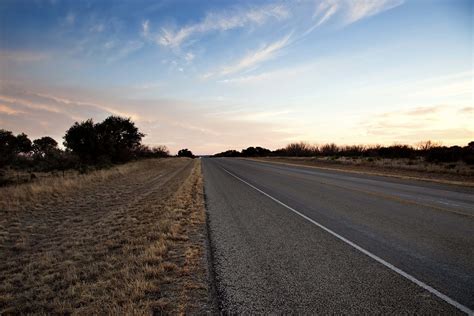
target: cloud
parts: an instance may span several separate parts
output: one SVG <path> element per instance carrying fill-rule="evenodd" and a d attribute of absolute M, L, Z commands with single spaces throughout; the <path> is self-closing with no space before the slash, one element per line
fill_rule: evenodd
<path fill-rule="evenodd" d="M 435 114 L 442 110 L 443 108 L 443 106 L 430 106 L 426 107 L 418 107 L 412 110 L 408 110 L 405 112 L 403 112 L 407 115 L 414 116 L 425 116 L 431 114 Z"/>
<path fill-rule="evenodd" d="M 380 13 L 384 11 L 389 10 L 403 4 L 404 0 L 360 0 L 356 1 L 347 1 L 348 10 L 345 15 L 345 24 L 350 24 L 363 19 Z"/>
<path fill-rule="evenodd" d="M 191 37 L 195 35 L 201 34 L 214 31 L 225 31 L 237 28 L 246 27 L 252 25 L 261 25 L 272 19 L 279 20 L 287 19 L 290 14 L 287 8 L 284 5 L 274 4 L 251 8 L 246 10 L 237 10 L 218 12 L 214 12 L 208 13 L 204 19 L 199 23 L 187 25 L 176 30 L 164 27 L 161 30 L 158 34 L 151 35 L 149 31 L 149 23 L 146 24 L 147 31 L 145 33 L 145 25 L 142 25 L 144 35 L 158 44 L 165 47 L 178 47 Z"/>
<path fill-rule="evenodd" d="M 203 76 L 205 79 L 216 75 L 223 76 L 232 74 L 237 73 L 243 70 L 253 67 L 274 57 L 278 52 L 289 44 L 290 40 L 291 34 L 289 34 L 281 39 L 272 43 L 268 44 L 257 50 L 248 54 L 244 57 L 238 61 L 229 65 L 222 67 L 218 72 L 214 73 L 209 73 Z"/>
<path fill-rule="evenodd" d="M 234 111 L 228 111 L 213 113 L 209 113 L 208 117 L 213 117 L 235 121 L 262 122 L 274 122 L 279 119 L 287 119 L 287 115 L 292 113 L 294 111 L 284 109 L 282 110 L 255 111 L 238 110 Z"/>
<path fill-rule="evenodd" d="M 100 23 L 92 25 L 89 29 L 90 32 L 96 33 L 100 33 L 104 31 L 105 29 L 105 25 L 103 23 Z"/>
<path fill-rule="evenodd" d="M 194 60 L 195 56 L 193 53 L 189 52 L 187 53 L 186 53 L 184 57 L 187 62 L 190 62 Z"/>
<path fill-rule="evenodd" d="M 68 25 L 73 25 L 75 23 L 76 19 L 76 15 L 73 13 L 71 12 L 67 14 L 65 18 L 65 23 Z"/>
<path fill-rule="evenodd" d="M 330 20 L 335 16 L 339 15 L 339 20 L 342 25 L 346 25 L 390 9 L 402 4 L 403 0 L 362 0 L 358 1 L 344 0 L 324 0 L 319 3 L 313 16 L 317 21 L 311 26 L 304 31 L 295 31 L 296 35 L 292 38 L 292 42 L 297 42 L 302 40 L 316 28 Z M 265 46 L 254 52 L 249 54 L 242 59 L 232 64 L 222 67 L 219 71 L 207 73 L 201 77 L 205 79 L 217 75 L 222 76 L 240 72 L 240 71 L 248 69 L 256 65 L 273 57 L 278 51 L 287 46 L 290 42 L 290 34 L 282 39 L 271 44 Z M 174 39 L 180 43 L 193 30 L 185 28 L 174 34 Z M 240 78 L 234 81 L 244 82 L 244 78 Z M 289 13 L 280 15 L 282 17 L 288 17 Z M 260 21 L 260 18 L 255 19 Z M 235 26 L 235 23 L 230 24 Z M 170 34 L 166 33 L 167 37 Z"/>
<path fill-rule="evenodd" d="M 290 79 L 292 79 L 307 72 L 312 72 L 315 65 L 314 63 L 307 63 L 307 64 L 284 68 L 281 68 L 276 70 L 264 72 L 256 74 L 245 75 L 232 78 L 224 79 L 219 81 L 220 83 L 229 84 L 239 85 L 254 84 L 268 84 L 273 86 L 277 82 L 282 82 L 286 83 Z"/>
<path fill-rule="evenodd" d="M 348 25 L 369 17 L 394 8 L 404 3 L 404 0 L 359 0 L 355 1 L 349 0 L 324 0 L 319 3 L 314 14 L 314 18 L 317 18 L 317 23 L 310 29 L 313 29 L 329 21 L 333 17 L 337 15 L 341 16 L 341 22 L 343 26 Z"/>
<path fill-rule="evenodd" d="M 21 63 L 30 62 L 37 62 L 45 60 L 51 57 L 47 54 L 42 52 L 22 51 L 0 51 L 0 62 L 4 62 L 2 61 L 9 62 Z"/>
<path fill-rule="evenodd" d="M 16 115 L 24 113 L 23 111 L 18 110 L 14 109 L 11 107 L 4 104 L 0 104 L 0 113 L 2 113 L 8 115 Z"/>
<path fill-rule="evenodd" d="M 133 87 L 134 89 L 141 90 L 154 90 L 159 89 L 163 87 L 163 83 L 162 82 L 158 82 L 154 81 L 156 82 L 149 82 L 137 85 Z"/>
<path fill-rule="evenodd" d="M 318 19 L 317 24 L 316 22 L 315 27 L 317 27 L 329 20 L 340 8 L 340 4 L 336 1 L 322 1 L 317 8 L 315 13 L 313 17 L 317 17 Z"/>
<path fill-rule="evenodd" d="M 140 49 L 144 46 L 144 43 L 140 41 L 129 41 L 122 44 L 122 45 L 117 51 L 114 55 L 112 55 L 107 58 L 107 62 L 111 63 L 124 58 L 131 54 Z"/>
<path fill-rule="evenodd" d="M 142 22 L 142 34 L 144 37 L 148 37 L 149 36 L 150 28 L 149 23 L 150 25 L 149 20 L 144 20 L 146 21 Z"/>
<path fill-rule="evenodd" d="M 474 107 L 465 107 L 461 109 L 460 108 L 459 112 L 464 115 L 474 115 Z"/>
<path fill-rule="evenodd" d="M 428 139 L 436 141 L 440 141 L 444 144 L 463 144 L 467 143 L 474 133 L 471 122 L 471 117 L 463 112 L 468 108 L 461 108 L 457 106 L 445 105 L 437 105 L 435 106 L 427 106 L 375 114 L 361 123 L 361 127 L 365 130 L 367 136 L 373 139 L 377 139 L 385 143 L 392 142 L 415 142 L 424 139 Z"/>
<path fill-rule="evenodd" d="M 36 88 L 19 84 L 15 87 L 0 86 L 0 104 L 5 106 L 0 108 L 0 126 L 16 133 L 25 132 L 32 138 L 48 135 L 60 142 L 65 131 L 76 121 L 80 121 L 90 118 L 97 122 L 112 114 L 128 117 L 132 117 L 141 131 L 148 135 L 143 142 L 147 144 L 167 144 L 173 152 L 186 147 L 199 154 L 214 153 L 228 148 L 243 148 L 251 144 L 276 148 L 284 145 L 284 139 L 294 137 L 293 132 L 287 131 L 291 124 L 286 116 L 287 111 L 280 109 L 256 112 L 242 107 L 232 115 L 218 114 L 220 108 L 233 109 L 230 105 L 222 104 L 226 101 L 218 101 L 222 106 L 216 106 L 215 101 L 211 102 L 186 101 L 175 99 L 132 99 L 121 96 L 113 96 L 110 92 L 73 89 L 60 92 L 48 87 Z M 86 102 L 79 98 L 84 94 L 89 98 Z M 12 110 L 20 113 L 13 115 Z"/>
<path fill-rule="evenodd" d="M 113 106 L 78 100 L 36 91 L 16 85 L 2 84 L 0 87 L 0 102 L 5 105 L 16 110 L 21 108 L 21 111 L 32 110 L 36 110 L 52 114 L 55 113 L 61 114 L 73 120 L 83 120 L 89 118 L 89 115 L 96 116 L 118 115 L 127 117 L 131 117 L 137 120 L 141 119 L 138 115 L 126 111 L 116 110 Z"/>
<path fill-rule="evenodd" d="M 463 96 L 472 97 L 472 89 L 473 71 L 466 71 L 427 78 L 420 80 L 408 80 L 396 84 L 376 86 L 372 85 L 366 87 L 363 92 L 366 93 L 376 91 L 385 95 L 401 95 L 412 98 L 414 97 L 423 98 L 434 98 L 438 99 L 445 98 L 451 98 L 455 96 Z"/>

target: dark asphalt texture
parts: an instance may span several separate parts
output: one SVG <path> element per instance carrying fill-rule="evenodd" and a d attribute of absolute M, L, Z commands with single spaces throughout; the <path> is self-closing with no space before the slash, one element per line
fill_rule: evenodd
<path fill-rule="evenodd" d="M 308 217 L 409 274 L 472 310 L 474 306 L 474 189 L 421 182 L 259 162 L 230 158 L 204 158 L 203 168 L 214 281 L 221 311 L 227 313 L 334 313 L 357 314 L 389 313 L 456 314 L 461 311 L 383 265 L 231 175 L 226 170 Z"/>

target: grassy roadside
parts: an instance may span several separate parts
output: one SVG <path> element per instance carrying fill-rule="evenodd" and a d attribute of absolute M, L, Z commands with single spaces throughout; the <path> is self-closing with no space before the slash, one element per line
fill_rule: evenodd
<path fill-rule="evenodd" d="M 208 311 L 207 268 L 205 252 L 206 235 L 201 166 L 199 160 L 181 159 L 156 159 L 127 164 L 114 169 L 91 174 L 72 179 L 53 179 L 28 185 L 1 189 L 0 197 L 13 196 L 1 204 L 0 212 L 0 314 L 58 314 L 120 314 L 203 313 Z"/>
<path fill-rule="evenodd" d="M 58 201 L 66 195 L 74 191 L 97 185 L 115 178 L 125 177 L 133 174 L 133 173 L 154 165 L 154 160 L 143 160 L 137 162 L 114 166 L 113 168 L 96 170 L 86 174 L 81 174 L 76 171 L 70 171 L 64 176 L 59 175 L 54 176 L 50 173 L 46 176 L 42 177 L 35 181 L 27 182 L 19 185 L 15 185 L 0 187 L 0 210 L 6 211 L 31 208 L 35 205 L 54 200 Z"/>
<path fill-rule="evenodd" d="M 399 161 L 391 161 L 384 164 L 376 161 L 365 161 L 351 160 L 337 161 L 308 157 L 261 157 L 257 158 L 246 158 L 246 159 L 290 165 L 301 166 L 330 170 L 349 172 L 350 173 L 376 175 L 393 177 L 403 179 L 408 179 L 426 181 L 447 184 L 474 187 L 474 170 L 464 168 L 462 172 L 458 173 L 450 172 L 445 172 L 439 167 L 424 168 L 423 166 L 412 166 L 404 164 Z"/>

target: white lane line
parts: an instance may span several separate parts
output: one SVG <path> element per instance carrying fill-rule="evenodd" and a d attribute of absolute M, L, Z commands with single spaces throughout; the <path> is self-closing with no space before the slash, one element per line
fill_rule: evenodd
<path fill-rule="evenodd" d="M 474 315 L 474 311 L 452 299 L 434 288 L 419 280 L 413 276 L 398 268 L 374 254 L 368 251 L 356 244 L 319 223 L 270 195 L 244 180 L 226 169 L 221 167 L 225 172 L 242 182 L 291 211 L 300 216 L 337 238 L 358 250 L 378 262 L 409 280 L 433 294 L 439 298 L 465 313 L 469 315 Z"/>

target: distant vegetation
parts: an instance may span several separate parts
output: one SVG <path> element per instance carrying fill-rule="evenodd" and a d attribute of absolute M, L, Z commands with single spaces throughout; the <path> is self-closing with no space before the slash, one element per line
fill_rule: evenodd
<path fill-rule="evenodd" d="M 292 143 L 283 148 L 272 151 L 261 147 L 249 147 L 240 151 L 234 150 L 230 150 L 213 155 L 216 157 L 267 157 L 271 156 L 278 157 L 321 157 L 325 156 L 340 157 L 363 157 L 396 158 L 409 158 L 407 159 L 423 158 L 427 161 L 436 163 L 447 162 L 455 162 L 462 161 L 470 165 L 474 164 L 474 142 L 470 142 L 466 147 L 456 146 L 446 147 L 429 141 L 419 143 L 417 146 L 401 145 L 383 146 L 379 145 L 373 146 L 356 145 L 346 146 L 339 146 L 333 143 L 319 146 L 309 144 L 304 142 Z"/>
<path fill-rule="evenodd" d="M 33 172 L 39 172 L 64 171 L 70 169 L 76 169 L 82 171 L 92 168 L 99 168 L 114 164 L 127 162 L 135 159 L 169 157 L 170 153 L 165 146 L 149 147 L 141 143 L 144 134 L 140 132 L 131 119 L 117 116 L 111 116 L 99 123 L 95 123 L 90 119 L 79 123 L 77 122 L 67 130 L 64 136 L 64 149 L 59 148 L 57 142 L 52 138 L 47 136 L 31 141 L 25 133 L 15 135 L 10 131 L 0 129 L 0 185 L 8 183 L 5 175 L 7 170 L 19 170 L 28 171 L 34 177 Z"/>
<path fill-rule="evenodd" d="M 178 157 L 182 157 L 195 158 L 194 154 L 189 150 L 186 148 L 187 149 L 182 149 L 178 151 L 177 155 Z"/>

